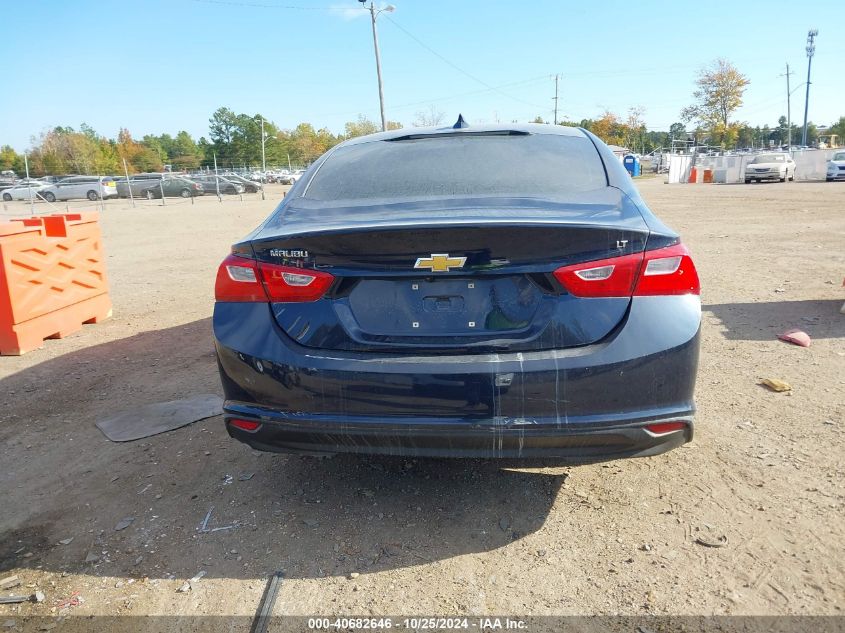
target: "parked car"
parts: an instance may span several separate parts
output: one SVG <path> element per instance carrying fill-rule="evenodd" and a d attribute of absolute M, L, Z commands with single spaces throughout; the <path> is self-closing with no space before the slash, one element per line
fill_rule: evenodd
<path fill-rule="evenodd" d="M 209 194 L 216 194 L 218 190 L 218 182 L 220 194 L 239 194 L 244 193 L 244 187 L 239 183 L 233 182 L 227 178 L 222 176 L 216 176 L 212 174 L 210 175 L 193 175 L 189 176 L 190 179 L 202 185 L 205 192 Z"/>
<path fill-rule="evenodd" d="M 826 180 L 829 182 L 835 180 L 845 179 L 845 151 L 836 151 L 827 163 Z"/>
<path fill-rule="evenodd" d="M 261 189 L 261 185 L 255 182 L 236 174 L 227 173 L 223 175 L 227 180 L 242 185 L 246 193 L 258 193 Z"/>
<path fill-rule="evenodd" d="M 0 191 L 2 191 L 15 186 L 16 181 L 12 179 L 0 179 Z"/>
<path fill-rule="evenodd" d="M 39 196 L 50 184 L 35 180 L 28 181 L 19 181 L 13 186 L 2 190 L 2 198 L 5 201 L 20 200 L 31 200 L 29 199 L 40 200 Z"/>
<path fill-rule="evenodd" d="M 187 198 L 204 195 L 204 190 L 201 184 L 187 178 L 179 177 L 162 178 L 141 191 L 141 197 L 145 197 L 149 199 L 161 198 L 163 193 L 165 197 L 180 197 Z"/>
<path fill-rule="evenodd" d="M 40 180 L 44 182 L 44 183 L 53 184 L 57 183 L 64 179 L 74 176 L 74 174 L 65 174 L 63 175 L 49 175 L 38 178 Z"/>
<path fill-rule="evenodd" d="M 575 127 L 517 124 L 437 129 L 403 129 L 349 140 L 325 154 L 302 176 L 309 188 L 297 186 L 259 227 L 234 246 L 217 271 L 213 331 L 225 398 L 225 425 L 230 436 L 260 450 L 460 457 L 542 457 L 578 461 L 654 455 L 689 442 L 693 436 L 694 393 L 701 321 L 699 280 L 691 256 L 679 237 L 650 211 L 619 160 L 599 138 Z"/>
<path fill-rule="evenodd" d="M 118 196 L 122 198 L 126 198 L 130 197 L 130 187 L 132 196 L 139 197 L 143 197 L 143 192 L 153 184 L 157 184 L 165 175 L 161 173 L 151 172 L 131 175 L 128 182 L 125 177 L 121 177 L 115 180 L 116 184 Z"/>
<path fill-rule="evenodd" d="M 296 183 L 303 175 L 305 170 L 298 170 L 291 173 L 282 175 L 278 180 L 281 184 L 292 185 Z"/>
<path fill-rule="evenodd" d="M 86 176 L 73 176 L 62 180 L 47 187 L 40 193 L 48 202 L 63 201 L 73 199 L 82 199 L 86 198 L 93 201 L 118 197 L 115 181 L 108 177 Z"/>
<path fill-rule="evenodd" d="M 745 174 L 745 183 L 755 182 L 759 182 L 763 180 L 772 180 L 776 179 L 782 182 L 794 180 L 795 162 L 789 154 L 785 153 L 764 153 L 756 156 L 746 165 Z"/>

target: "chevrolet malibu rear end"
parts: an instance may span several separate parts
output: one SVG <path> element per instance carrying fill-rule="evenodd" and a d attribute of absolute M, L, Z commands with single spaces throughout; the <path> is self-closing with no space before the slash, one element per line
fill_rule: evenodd
<path fill-rule="evenodd" d="M 700 318 L 699 283 L 695 267 L 679 236 L 650 213 L 618 160 L 600 140 L 578 128 L 527 125 L 400 130 L 351 140 L 336 147 L 315 162 L 266 221 L 233 248 L 218 270 L 213 327 L 224 394 L 228 434 L 259 450 L 462 457 L 549 458 L 577 462 L 657 454 L 692 440 Z"/>

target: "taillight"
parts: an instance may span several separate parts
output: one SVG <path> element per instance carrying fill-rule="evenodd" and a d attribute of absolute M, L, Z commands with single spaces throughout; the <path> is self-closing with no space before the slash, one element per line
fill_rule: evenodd
<path fill-rule="evenodd" d="M 687 429 L 687 424 L 684 422 L 672 421 L 670 422 L 664 422 L 649 424 L 645 426 L 645 429 L 654 434 L 659 435 Z"/>
<path fill-rule="evenodd" d="M 259 268 L 270 300 L 276 302 L 307 302 L 319 300 L 330 287 L 334 279 L 332 275 L 325 272 L 271 264 L 259 263 Z"/>
<path fill-rule="evenodd" d="M 227 422 L 232 426 L 239 429 L 250 432 L 254 432 L 260 428 L 261 423 L 255 421 L 239 419 L 231 419 Z"/>
<path fill-rule="evenodd" d="M 216 301 L 237 302 L 268 302 L 268 297 L 259 279 L 259 274 L 256 261 L 233 255 L 228 255 L 221 264 L 218 270 L 215 286 L 215 297 Z"/>
<path fill-rule="evenodd" d="M 582 263 L 563 267 L 554 271 L 554 276 L 567 290 L 570 294 L 580 297 L 622 297 L 631 295 L 643 258 L 642 253 L 638 253 L 619 257 Z"/>
<path fill-rule="evenodd" d="M 580 297 L 615 297 L 663 295 L 700 294 L 700 285 L 696 270 L 688 251 L 684 245 L 678 244 L 673 246 L 635 254 L 565 266 L 554 271 L 554 276 L 570 294 Z"/>
<path fill-rule="evenodd" d="M 644 266 L 637 284 L 634 294 L 639 296 L 654 295 L 667 295 L 700 294 L 700 284 L 696 269 L 687 248 L 682 243 L 670 247 L 644 252 Z"/>
<path fill-rule="evenodd" d="M 334 277 L 330 274 L 325 272 L 266 263 L 230 254 L 221 264 L 218 270 L 215 288 L 215 297 L 216 301 L 237 302 L 308 302 L 320 299 L 332 284 Z"/>

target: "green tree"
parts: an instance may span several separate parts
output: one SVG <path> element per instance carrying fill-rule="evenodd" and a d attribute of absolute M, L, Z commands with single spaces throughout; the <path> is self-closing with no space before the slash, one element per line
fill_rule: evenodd
<path fill-rule="evenodd" d="M 829 126 L 829 133 L 838 135 L 837 142 L 840 147 L 845 143 L 845 116 L 841 116 L 837 122 Z"/>
<path fill-rule="evenodd" d="M 344 127 L 345 131 L 344 136 L 347 139 L 375 133 L 381 131 L 377 124 L 367 118 L 363 115 L 359 115 L 357 121 L 347 122 Z"/>
<path fill-rule="evenodd" d="M 773 139 L 773 132 L 766 123 L 761 130 L 761 141 L 764 146 L 768 147 Z"/>
<path fill-rule="evenodd" d="M 24 173 L 20 169 L 20 165 L 23 165 L 23 157 L 16 152 L 10 145 L 5 145 L 0 148 L 0 171 L 13 170 L 16 174 L 20 174 Z"/>
<path fill-rule="evenodd" d="M 642 106 L 629 108 L 627 118 L 622 128 L 623 141 L 622 145 L 635 150 L 640 151 L 645 150 L 645 142 L 646 127 L 642 118 L 645 110 Z"/>
<path fill-rule="evenodd" d="M 778 120 L 778 126 L 773 132 L 773 137 L 778 144 L 783 144 L 787 142 L 788 132 L 788 124 L 786 116 L 780 116 Z"/>
<path fill-rule="evenodd" d="M 175 169 L 195 169 L 199 167 L 201 162 L 202 156 L 199 148 L 196 143 L 187 131 L 183 130 L 177 133 L 171 148 L 172 153 L 170 159 Z"/>
<path fill-rule="evenodd" d="M 754 145 L 755 132 L 753 128 L 747 124 L 744 123 L 739 125 L 737 132 L 737 147 L 753 147 Z"/>
<path fill-rule="evenodd" d="M 230 162 L 237 158 L 235 143 L 238 130 L 238 116 L 231 110 L 225 107 L 221 107 L 213 113 L 209 121 L 209 136 L 212 147 L 212 153 L 217 155 L 217 160 L 222 164 Z"/>
<path fill-rule="evenodd" d="M 683 139 L 688 135 L 684 123 L 676 122 L 671 124 L 669 130 L 669 134 L 672 138 L 676 139 Z"/>
<path fill-rule="evenodd" d="M 140 172 L 159 171 L 163 169 L 163 165 L 168 157 L 157 137 L 145 136 L 142 143 L 136 142 L 126 128 L 120 130 L 116 144 L 116 152 L 119 158 L 119 171 L 123 171 L 122 160 L 126 160 L 128 170 L 133 173 Z"/>
<path fill-rule="evenodd" d="M 158 157 L 160 162 L 165 164 L 169 159 L 169 155 L 166 146 L 169 135 L 165 134 L 158 136 L 148 134 L 143 137 L 141 141 L 141 144 L 148 149 L 153 152 L 154 155 Z"/>
<path fill-rule="evenodd" d="M 730 117 L 743 103 L 742 97 L 749 82 L 748 78 L 738 71 L 729 61 L 719 58 L 709 66 L 700 71 L 696 80 L 696 88 L 693 93 L 694 103 L 681 111 L 681 118 L 686 122 L 694 122 L 703 128 L 709 135 L 711 144 L 720 144 L 731 147 L 738 137 L 739 125 L 731 123 Z"/>

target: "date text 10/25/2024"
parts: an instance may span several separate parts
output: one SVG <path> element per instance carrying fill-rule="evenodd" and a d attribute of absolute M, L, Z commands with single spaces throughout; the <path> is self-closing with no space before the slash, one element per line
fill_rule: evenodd
<path fill-rule="evenodd" d="M 308 630 L 373 630 L 402 629 L 415 631 L 462 630 L 494 631 L 501 630 L 527 631 L 527 623 L 519 619 L 496 617 L 479 617 L 475 618 L 457 617 L 420 617 L 392 618 L 341 617 L 337 618 L 308 618 Z"/>

